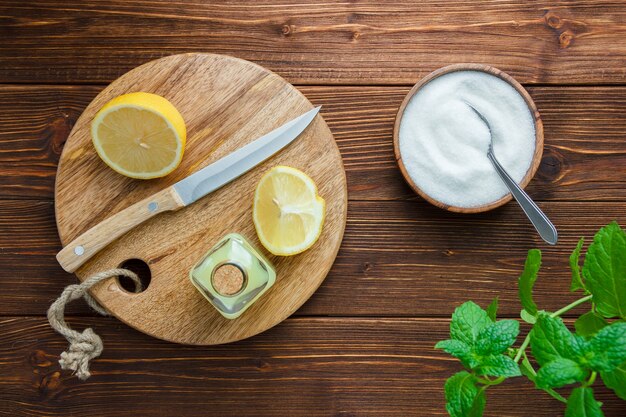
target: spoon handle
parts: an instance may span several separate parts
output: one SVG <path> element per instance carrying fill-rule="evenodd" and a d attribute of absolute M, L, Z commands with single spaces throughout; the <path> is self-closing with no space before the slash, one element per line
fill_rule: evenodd
<path fill-rule="evenodd" d="M 558 234 L 556 228 L 547 217 L 523 190 L 509 175 L 497 160 L 492 150 L 490 150 L 487 155 L 499 175 L 535 228 L 543 240 L 552 245 L 556 245 L 558 238 Z"/>

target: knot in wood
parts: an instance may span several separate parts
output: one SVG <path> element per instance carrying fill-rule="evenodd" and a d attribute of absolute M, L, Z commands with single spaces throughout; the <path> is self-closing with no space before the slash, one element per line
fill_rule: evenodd
<path fill-rule="evenodd" d="M 61 151 L 70 132 L 73 126 L 73 125 L 70 119 L 66 117 L 56 117 L 50 124 L 46 129 L 46 135 L 50 144 L 50 146 L 53 150 L 54 154 L 60 155 Z"/>
<path fill-rule="evenodd" d="M 574 38 L 581 34 L 589 31 L 588 25 L 584 21 L 576 20 L 569 18 L 564 18 L 550 11 L 545 14 L 544 19 L 546 26 L 553 30 L 558 37 L 559 47 L 563 49 L 569 47 Z"/>
<path fill-rule="evenodd" d="M 564 176 L 563 167 L 563 156 L 551 148 L 546 147 L 537 173 L 537 176 L 543 180 L 552 183 L 557 181 Z"/>
<path fill-rule="evenodd" d="M 574 33 L 568 30 L 560 34 L 559 39 L 559 44 L 562 49 L 567 48 L 570 44 L 574 37 Z"/>
<path fill-rule="evenodd" d="M 548 12 L 545 16 L 545 21 L 548 26 L 554 29 L 558 29 L 562 27 L 563 23 L 560 17 L 552 12 Z"/>
<path fill-rule="evenodd" d="M 45 351 L 38 349 L 30 354 L 29 360 L 30 364 L 34 367 L 50 367 L 52 364 L 45 352 Z"/>
<path fill-rule="evenodd" d="M 296 28 L 295 25 L 293 25 L 285 24 L 284 26 L 283 24 L 281 31 L 282 35 L 287 36 L 289 36 L 295 33 Z"/>
<path fill-rule="evenodd" d="M 261 358 L 259 358 L 255 360 L 255 363 L 257 370 L 264 372 L 269 371 L 271 368 L 270 364 L 268 362 Z"/>
<path fill-rule="evenodd" d="M 42 376 L 42 377 L 38 384 L 38 389 L 41 395 L 42 394 L 47 398 L 53 397 L 60 389 L 62 387 L 61 374 L 58 370 L 53 372 Z"/>

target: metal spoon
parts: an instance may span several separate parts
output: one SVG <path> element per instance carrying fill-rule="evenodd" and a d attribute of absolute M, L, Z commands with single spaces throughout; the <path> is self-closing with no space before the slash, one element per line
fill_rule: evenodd
<path fill-rule="evenodd" d="M 491 128 L 489 123 L 483 115 L 469 103 L 466 103 L 488 127 L 490 134 L 490 142 L 487 156 L 492 163 L 496 171 L 524 212 L 544 241 L 551 245 L 556 245 L 558 238 L 558 234 L 556 228 L 547 217 L 524 191 L 510 176 L 497 160 L 493 148 L 493 137 L 491 133 Z"/>

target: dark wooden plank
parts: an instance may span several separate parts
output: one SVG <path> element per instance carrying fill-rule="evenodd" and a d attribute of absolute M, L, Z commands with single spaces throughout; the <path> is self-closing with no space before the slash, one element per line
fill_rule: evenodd
<path fill-rule="evenodd" d="M 0 320 L 0 409 L 2 415 L 64 416 L 73 415 L 124 416 L 132 415 L 239 416 L 445 416 L 443 385 L 446 378 L 461 369 L 458 362 L 433 348 L 436 341 L 447 337 L 449 323 L 445 320 L 409 319 L 291 319 L 261 335 L 238 343 L 211 347 L 189 347 L 163 342 L 138 333 L 111 318 L 72 319 L 71 324 L 80 328 L 91 325 L 101 336 L 105 345 L 103 355 L 92 363 L 92 378 L 83 383 L 60 369 L 56 361 L 59 353 L 66 348 L 65 340 L 51 330 L 44 318 L 9 317 Z M 485 416 L 554 416 L 563 414 L 564 406 L 520 377 L 489 390 Z M 607 417 L 625 415 L 626 404 L 605 388 L 597 386 L 596 395 Z"/>
<path fill-rule="evenodd" d="M 555 248 L 542 244 L 516 204 L 510 204 L 491 213 L 461 216 L 443 211 L 421 201 L 354 201 L 349 203 L 347 228 L 339 255 L 325 282 L 298 314 L 303 315 L 376 316 L 446 316 L 461 302 L 471 298 L 485 307 L 497 294 L 501 297 L 501 313 L 516 317 L 520 309 L 517 297 L 516 280 L 522 269 L 527 250 L 536 246 L 544 250 L 543 268 L 536 292 L 541 307 L 554 310 L 574 300 L 576 296 L 568 292 L 570 275 L 567 265 L 568 257 L 580 236 L 591 237 L 603 225 L 614 219 L 626 226 L 624 203 L 578 203 L 560 202 L 542 203 L 541 206 L 559 229 L 560 242 Z M 0 315 L 23 314 L 41 314 L 66 285 L 76 280 L 61 270 L 54 257 L 60 246 L 55 226 L 52 202 L 36 202 L 25 200 L 0 200 Z M 83 314 L 87 311 L 85 307 L 72 307 L 72 313 Z"/>
<path fill-rule="evenodd" d="M 530 89 L 544 120 L 546 144 L 543 160 L 538 172 L 527 191 L 537 200 L 581 200 L 626 201 L 626 159 L 626 87 L 535 87 Z M 77 117 L 102 87 L 0 86 L 0 168 L 0 197 L 53 199 L 54 177 L 57 163 L 63 144 Z M 349 198 L 355 200 L 418 199 L 402 179 L 393 157 L 392 132 L 395 115 L 408 87 L 333 87 L 305 86 L 300 89 L 315 103 L 325 106 L 322 111 L 333 132 L 341 150 L 348 178 Z"/>
<path fill-rule="evenodd" d="M 0 87 L 0 163 L 0 197 L 53 198 L 56 168 L 64 144 L 75 122 L 86 106 L 101 89 L 100 87 L 93 88 L 75 87 Z"/>
<path fill-rule="evenodd" d="M 4 0 L 0 8 L 0 82 L 41 82 L 45 83 L 108 82 L 133 67 L 150 60 L 169 54 L 201 51 L 230 54 L 256 62 L 281 74 L 294 84 L 411 84 L 428 72 L 449 63 L 472 62 L 492 64 L 528 83 L 624 83 L 626 46 L 622 41 L 626 26 L 626 11 L 622 2 L 614 0 L 561 1 L 467 0 L 451 2 L 445 0 L 380 2 L 375 0 L 337 2 L 301 0 L 290 2 L 248 0 L 236 2 L 162 1 L 24 1 Z"/>

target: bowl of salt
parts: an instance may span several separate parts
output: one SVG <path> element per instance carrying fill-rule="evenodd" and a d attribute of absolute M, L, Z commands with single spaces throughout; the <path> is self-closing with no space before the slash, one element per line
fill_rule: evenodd
<path fill-rule="evenodd" d="M 491 142 L 497 159 L 513 179 L 524 189 L 538 169 L 543 151 L 543 126 L 535 104 L 526 90 L 511 76 L 495 68 L 480 64 L 455 64 L 438 69 L 419 81 L 407 95 L 399 109 L 394 128 L 394 151 L 402 174 L 413 190 L 433 205 L 450 211 L 462 213 L 476 213 L 491 210 L 508 202 L 512 197 L 487 156 Z"/>

